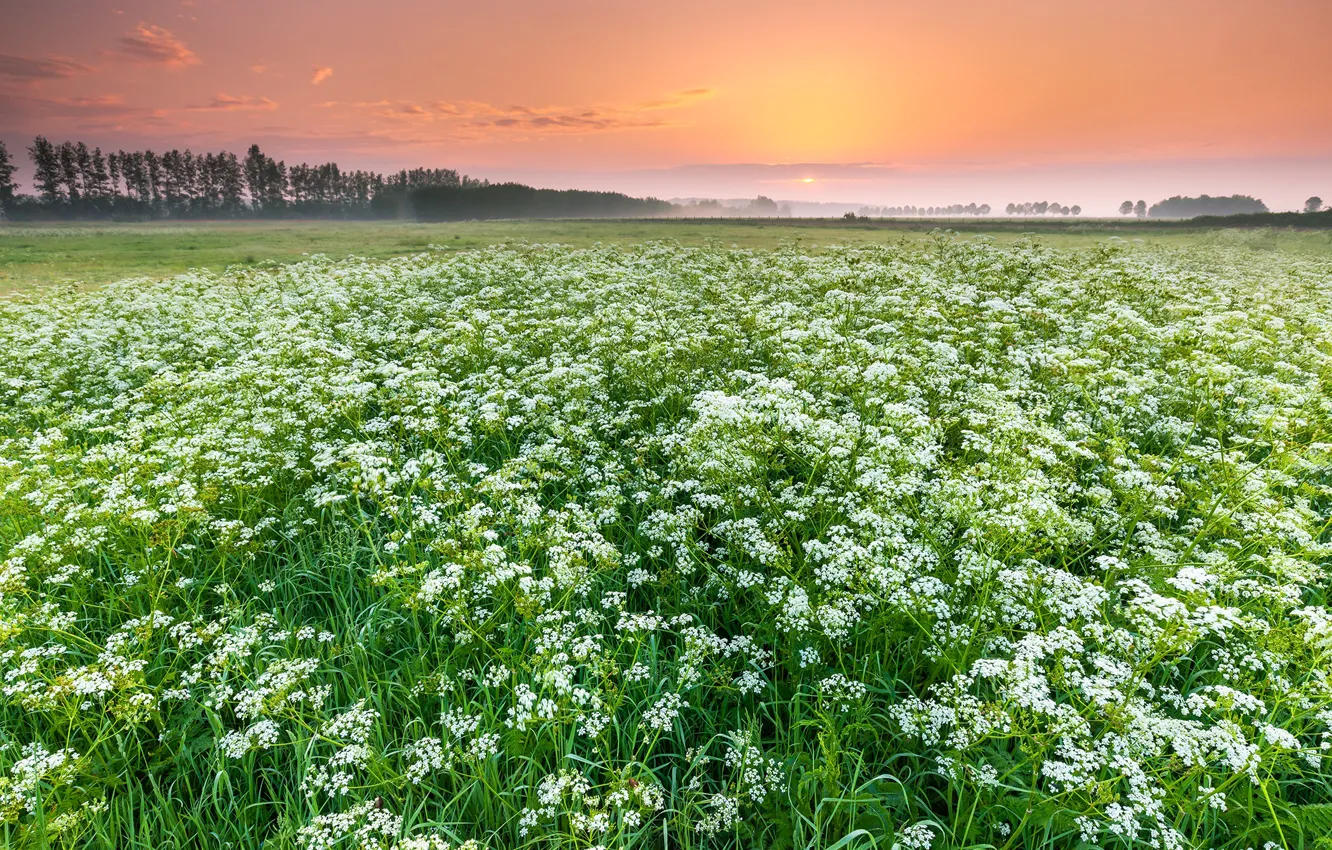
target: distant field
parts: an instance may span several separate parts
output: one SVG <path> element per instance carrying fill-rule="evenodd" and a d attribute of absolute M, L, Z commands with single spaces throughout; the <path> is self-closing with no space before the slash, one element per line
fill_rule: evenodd
<path fill-rule="evenodd" d="M 598 243 L 635 244 L 655 240 L 672 240 L 697 247 L 711 242 L 763 249 L 796 242 L 809 250 L 841 243 L 875 243 L 919 240 L 936 228 L 954 229 L 971 237 L 988 235 L 1003 243 L 1032 237 L 1058 247 L 1083 247 L 1112 238 L 1163 246 L 1228 245 L 1258 249 L 1332 253 L 1332 233 L 1264 229 L 1232 230 L 1182 227 L 1178 224 L 1114 220 L 1043 221 L 1015 220 L 860 221 L 796 220 L 499 221 L 432 224 L 409 222 L 334 222 L 326 221 L 146 223 L 134 224 L 0 225 L 0 292 L 54 284 L 97 285 L 131 277 L 159 278 L 199 267 L 219 271 L 231 266 L 294 261 L 307 254 L 385 258 L 423 252 L 433 243 L 455 251 L 508 242 L 561 243 L 584 248 Z"/>

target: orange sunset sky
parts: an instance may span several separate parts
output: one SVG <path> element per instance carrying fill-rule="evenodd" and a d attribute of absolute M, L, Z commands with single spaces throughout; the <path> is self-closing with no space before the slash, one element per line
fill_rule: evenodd
<path fill-rule="evenodd" d="M 345 168 L 453 167 L 479 177 L 667 196 L 753 197 L 918 206 L 1039 200 L 1081 204 L 1088 214 L 1109 214 L 1125 198 L 1155 201 L 1172 194 L 1253 194 L 1275 209 L 1297 208 L 1309 195 L 1332 196 L 1332 0 L 1210 0 L 839 2 L 627 2 L 457 2 L 329 0 L 0 0 L 0 138 L 19 153 L 36 133 L 113 148 L 242 150 L 253 141 L 286 162 L 335 160 Z"/>

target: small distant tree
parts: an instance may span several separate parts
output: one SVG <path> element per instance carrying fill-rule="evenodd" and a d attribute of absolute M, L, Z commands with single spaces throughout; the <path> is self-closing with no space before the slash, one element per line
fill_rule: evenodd
<path fill-rule="evenodd" d="M 753 217 L 766 217 L 775 216 L 779 210 L 778 204 L 770 198 L 765 196 L 759 195 L 752 201 L 747 204 L 745 210 L 746 214 Z"/>
<path fill-rule="evenodd" d="M 1323 203 L 1321 198 L 1317 196 L 1313 196 L 1306 200 L 1303 211 L 1306 213 L 1317 213 L 1322 209 Z"/>
<path fill-rule="evenodd" d="M 1071 206 L 1070 210 L 1070 214 L 1074 216 L 1079 216 L 1082 210 L 1080 206 L 1076 204 Z"/>
<path fill-rule="evenodd" d="M 1118 210 L 1121 215 L 1126 216 L 1132 214 L 1134 210 L 1134 205 L 1132 201 L 1125 200 L 1119 207 Z"/>
<path fill-rule="evenodd" d="M 991 207 L 987 204 L 981 204 L 977 210 L 977 215 L 982 216 L 988 216 L 991 212 Z"/>
<path fill-rule="evenodd" d="M 1133 213 L 1139 218 L 1145 218 L 1147 214 L 1147 206 L 1144 200 L 1140 200 L 1133 206 Z"/>

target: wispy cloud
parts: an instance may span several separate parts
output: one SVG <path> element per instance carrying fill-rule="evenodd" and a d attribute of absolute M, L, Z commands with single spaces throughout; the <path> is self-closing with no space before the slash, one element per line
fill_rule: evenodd
<path fill-rule="evenodd" d="M 21 82 L 32 82 L 50 79 L 61 79 L 94 72 L 92 68 L 72 60 L 58 57 L 35 58 L 4 54 L 0 54 L 0 77 Z"/>
<path fill-rule="evenodd" d="M 691 105 L 696 102 L 713 97 L 717 92 L 712 88 L 695 88 L 686 90 L 661 98 L 640 103 L 636 107 L 638 111 L 645 111 L 680 108 Z"/>
<path fill-rule="evenodd" d="M 192 111 L 270 111 L 276 109 L 278 104 L 274 101 L 266 97 L 242 96 L 233 96 L 223 93 L 219 93 L 207 104 L 186 107 Z"/>
<path fill-rule="evenodd" d="M 0 91 L 0 112 L 17 127 L 33 124 L 40 130 L 46 128 L 77 131 L 87 128 L 104 128 L 110 126 L 119 126 L 120 122 L 159 122 L 168 116 L 168 110 L 147 108 L 128 105 L 120 94 L 45 98 L 27 96 Z"/>
<path fill-rule="evenodd" d="M 334 74 L 334 70 L 330 67 L 321 67 L 317 66 L 313 70 L 311 81 L 312 85 L 318 85 L 330 78 Z"/>
<path fill-rule="evenodd" d="M 200 64 L 199 58 L 184 43 L 168 30 L 162 27 L 140 22 L 134 34 L 124 36 L 119 40 L 118 52 L 130 60 L 143 64 L 159 65 L 167 67 L 183 67 Z"/>
<path fill-rule="evenodd" d="M 118 94 L 107 94 L 105 95 L 96 95 L 52 98 L 49 102 L 66 106 L 79 107 L 97 107 L 122 106 L 125 102 L 123 96 Z"/>
<path fill-rule="evenodd" d="M 439 124 L 453 129 L 455 135 L 464 138 L 478 138 L 499 134 L 577 134 L 675 126 L 678 121 L 662 113 L 688 107 L 715 94 L 713 89 L 694 88 L 639 103 L 615 105 L 595 105 L 582 107 L 513 105 L 501 106 L 475 101 L 450 102 L 446 101 L 417 102 L 396 100 L 384 100 L 341 104 L 405 126 Z"/>

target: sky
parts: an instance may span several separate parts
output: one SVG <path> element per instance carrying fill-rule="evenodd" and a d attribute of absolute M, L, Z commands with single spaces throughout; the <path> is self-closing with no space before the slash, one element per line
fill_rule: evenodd
<path fill-rule="evenodd" d="M 1297 209 L 1309 195 L 1332 196 L 1332 0 L 822 0 L 814 2 L 716 0 L 536 2 L 532 0 L 0 0 L 0 139 L 19 152 L 38 134 L 116 149 L 243 150 L 253 142 L 286 163 L 335 160 L 344 168 L 452 167 L 478 177 L 558 188 L 608 189 L 664 197 L 767 197 L 901 206 L 1052 201 L 1108 216 L 1123 199 L 1154 201 L 1174 194 L 1252 194 L 1276 209 Z"/>

